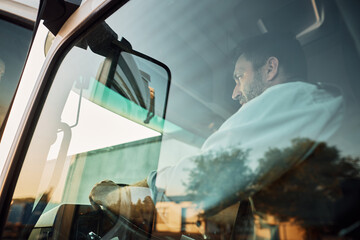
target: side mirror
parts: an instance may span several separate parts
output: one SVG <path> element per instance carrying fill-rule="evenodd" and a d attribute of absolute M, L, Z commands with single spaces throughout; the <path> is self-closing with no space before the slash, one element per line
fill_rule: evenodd
<path fill-rule="evenodd" d="M 109 88 L 143 108 L 148 110 L 147 118 L 143 122 L 148 123 L 154 115 L 165 118 L 166 106 L 171 77 L 171 73 L 168 67 L 159 61 L 142 53 L 133 50 L 131 44 L 123 37 L 119 42 L 117 34 L 105 23 L 102 23 L 93 29 L 81 42 L 78 46 L 84 48 L 88 47 L 95 53 L 105 57 L 105 59 L 99 67 L 96 80 L 100 82 Z"/>
<path fill-rule="evenodd" d="M 155 114 L 163 118 L 165 117 L 166 105 L 168 94 L 168 89 L 170 84 L 171 74 L 167 66 L 160 62 L 150 57 L 135 51 L 120 51 L 119 56 L 111 61 L 105 60 L 98 73 L 97 80 L 143 108 L 148 110 L 147 118 L 143 122 L 148 123 Z"/>

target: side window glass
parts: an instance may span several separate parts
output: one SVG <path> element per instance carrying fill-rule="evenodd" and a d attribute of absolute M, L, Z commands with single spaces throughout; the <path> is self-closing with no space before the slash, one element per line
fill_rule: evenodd
<path fill-rule="evenodd" d="M 359 149 L 356 144 L 360 140 L 358 126 L 359 120 L 358 67 L 353 67 L 360 62 L 353 34 L 348 32 L 345 8 L 340 2 L 295 0 L 285 3 L 281 1 L 260 4 L 256 1 L 186 1 L 131 0 L 102 22 L 96 23 L 74 42 L 53 71 L 50 88 L 34 130 L 15 189 L 3 236 L 19 239 L 272 239 L 359 238 Z"/>
<path fill-rule="evenodd" d="M 0 20 L 0 29 L 1 27 L 0 36 L 0 125 L 2 125 L 6 114 L 8 110 L 13 96 L 20 78 L 29 47 L 32 35 L 32 31 L 1 19 Z"/>
<path fill-rule="evenodd" d="M 125 185 L 144 179 L 151 170 L 157 169 L 166 112 L 166 106 L 171 75 L 169 69 L 159 61 L 132 50 L 130 43 L 113 35 L 106 23 L 101 23 L 76 43 L 61 63 L 42 113 L 26 158 L 32 160 L 24 164 L 18 183 L 25 187 L 16 188 L 6 227 L 5 235 L 18 227 L 17 223 L 21 222 L 21 231 L 17 232 L 17 237 L 31 238 L 50 234 L 63 239 L 63 234 L 70 237 L 80 235 L 90 237 L 94 229 L 85 229 L 77 228 L 65 230 L 66 226 L 62 225 L 67 213 L 59 223 L 61 228 L 38 228 L 39 224 L 56 224 L 60 212 L 69 211 L 73 214 L 84 214 L 88 217 L 95 216 L 91 223 L 106 228 L 94 232 L 100 236 L 104 235 L 114 221 L 89 205 L 89 193 L 96 183 L 111 176 L 116 177 L 114 181 Z M 109 34 L 105 41 L 98 41 L 100 36 Z M 31 172 L 41 173 L 34 176 Z M 75 212 L 69 208 L 76 207 Z M 54 104 L 60 108 L 53 108 Z M 84 41 L 87 45 L 83 46 Z"/>

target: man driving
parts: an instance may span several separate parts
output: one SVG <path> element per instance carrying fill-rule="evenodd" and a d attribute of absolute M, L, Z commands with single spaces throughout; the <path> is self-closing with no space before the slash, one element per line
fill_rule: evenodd
<path fill-rule="evenodd" d="M 333 94 L 319 85 L 306 82 L 307 73 L 305 56 L 299 42 L 288 34 L 268 33 L 250 39 L 241 44 L 233 75 L 235 82 L 232 98 L 242 105 L 240 109 L 222 124 L 220 128 L 204 142 L 199 155 L 184 158 L 174 166 L 151 172 L 147 179 L 126 187 L 121 188 L 111 181 L 104 181 L 95 185 L 89 196 L 91 203 L 95 206 L 100 205 L 104 206 L 114 213 L 119 214 L 131 219 L 130 203 L 131 187 L 147 187 L 153 203 L 146 203 L 152 208 L 154 203 L 167 200 L 172 196 L 187 195 L 189 183 L 191 176 L 199 166 L 199 158 L 210 164 L 212 159 L 221 158 L 222 154 L 232 152 L 237 149 L 246 157 L 241 159 L 247 170 L 247 177 L 234 182 L 232 176 L 228 176 L 228 181 L 223 183 L 224 188 L 217 188 L 211 187 L 214 182 L 210 175 L 208 180 L 199 184 L 199 188 L 203 185 L 210 186 L 209 189 L 217 189 L 215 194 L 206 196 L 200 201 L 202 209 L 206 210 L 212 208 L 236 192 L 243 192 L 241 198 L 247 198 L 267 184 L 275 180 L 278 174 L 273 174 L 264 181 L 262 177 L 272 170 L 272 165 L 261 163 L 265 153 L 268 149 L 286 147 L 295 139 L 304 138 L 311 139 L 316 142 L 328 140 L 339 127 L 342 120 L 343 110 L 343 98 L 338 94 Z M 303 160 L 308 153 L 315 146 L 308 146 L 294 161 L 284 163 L 280 158 L 275 164 L 283 166 L 282 171 L 289 169 Z"/>

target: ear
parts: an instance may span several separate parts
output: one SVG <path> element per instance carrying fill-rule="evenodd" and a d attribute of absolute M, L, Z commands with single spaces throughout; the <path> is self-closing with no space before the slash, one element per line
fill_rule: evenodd
<path fill-rule="evenodd" d="M 265 76 L 266 81 L 270 81 L 274 80 L 278 73 L 279 67 L 279 61 L 275 56 L 274 58 L 273 56 L 268 59 L 264 69 L 265 71 Z"/>

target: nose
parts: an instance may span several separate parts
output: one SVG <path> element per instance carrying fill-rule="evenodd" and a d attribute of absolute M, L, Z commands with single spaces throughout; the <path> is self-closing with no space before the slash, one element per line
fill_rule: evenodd
<path fill-rule="evenodd" d="M 237 83 L 234 88 L 232 96 L 233 101 L 234 100 L 238 100 L 241 95 L 240 85 L 241 84 Z"/>

